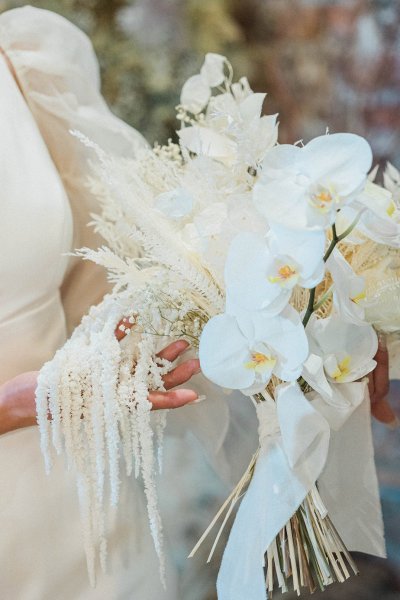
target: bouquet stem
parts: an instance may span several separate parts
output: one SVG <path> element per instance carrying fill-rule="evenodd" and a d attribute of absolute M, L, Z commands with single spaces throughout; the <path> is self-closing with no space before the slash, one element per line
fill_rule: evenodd
<path fill-rule="evenodd" d="M 358 574 L 358 569 L 344 543 L 331 520 L 315 485 L 286 525 L 282 528 L 268 548 L 265 557 L 265 579 L 267 592 L 271 598 L 274 589 L 280 588 L 283 593 L 292 589 L 299 595 L 305 586 L 312 594 L 318 587 L 322 591 L 333 582 L 343 582 L 353 574 Z M 224 519 L 219 529 L 207 561 L 210 562 L 222 533 L 235 506 L 244 493 L 251 479 L 258 454 L 256 452 L 242 478 L 225 502 L 188 557 L 194 555 L 220 517 L 225 513 Z"/>
<path fill-rule="evenodd" d="M 266 588 L 271 597 L 274 589 L 279 588 L 283 592 L 287 592 L 290 586 L 299 596 L 303 587 L 307 587 L 312 594 L 318 586 L 323 591 L 327 585 L 336 582 L 343 582 L 350 577 L 351 573 L 358 574 L 358 570 L 350 554 L 328 515 L 327 511 L 315 486 L 309 493 L 301 505 L 291 519 L 279 533 L 269 547 L 266 554 Z"/>

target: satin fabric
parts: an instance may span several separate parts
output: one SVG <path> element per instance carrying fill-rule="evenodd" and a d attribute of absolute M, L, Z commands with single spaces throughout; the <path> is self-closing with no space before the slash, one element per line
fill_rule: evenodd
<path fill-rule="evenodd" d="M 62 17 L 47 11 L 26 7 L 0 14 L 0 46 L 7 56 L 0 59 L 0 144 L 2 179 L 5 183 L 0 190 L 0 383 L 23 371 L 37 369 L 55 353 L 90 305 L 100 300 L 107 288 L 103 270 L 88 262 L 65 257 L 63 253 L 82 246 L 96 247 L 102 242 L 87 225 L 90 213 L 96 211 L 96 201 L 85 183 L 94 154 L 69 132 L 76 129 L 116 156 L 132 156 L 145 142 L 141 135 L 112 115 L 101 97 L 98 64 L 88 37 Z M 193 383 L 208 399 L 201 404 L 170 412 L 165 453 L 165 466 L 160 491 L 166 534 L 175 544 L 167 549 L 167 590 L 163 590 L 158 579 L 158 565 L 150 536 L 141 483 L 125 478 L 118 514 L 109 514 L 109 549 L 108 575 L 99 573 L 96 590 L 89 587 L 82 542 L 74 479 L 60 459 L 48 478 L 45 474 L 36 427 L 0 436 L 0 595 L 10 600 L 86 600 L 105 598 L 109 600 L 191 599 L 191 595 L 215 586 L 207 584 L 211 573 L 201 557 L 185 562 L 184 558 L 197 538 L 187 534 L 192 528 L 202 533 L 220 503 L 244 470 L 257 443 L 256 416 L 250 401 L 239 394 L 226 396 L 198 375 Z"/>
<path fill-rule="evenodd" d="M 108 574 L 98 573 L 97 587 L 93 590 L 89 585 L 81 536 L 81 527 L 74 479 L 60 457 L 50 477 L 45 475 L 37 428 L 31 427 L 0 436 L 0 596 L 9 600 L 92 600 L 100 598 L 117 599 L 179 599 L 175 571 L 168 567 L 166 592 L 158 579 L 158 563 L 150 536 L 141 486 L 135 480 L 123 481 L 123 492 L 118 513 L 109 515 L 109 535 L 110 545 Z M 23 371 L 39 369 L 65 340 L 67 335 L 67 321 L 61 288 L 71 274 L 70 260 L 64 253 L 71 251 L 76 240 L 73 234 L 73 222 L 88 221 L 88 197 L 76 211 L 77 196 L 71 204 L 62 180 L 31 111 L 16 82 L 3 55 L 0 55 L 0 158 L 1 184 L 0 195 L 0 383 Z M 88 300 L 93 300 L 105 291 L 104 280 L 92 273 L 89 280 L 95 284 L 95 290 L 87 290 L 74 309 L 82 313 Z M 76 283 L 87 287 L 90 270 L 78 271 L 74 273 Z M 5 21 L 9 24 L 11 13 L 0 16 L 1 32 Z M 23 9 L 24 19 L 37 11 Z M 78 56 L 85 65 L 85 52 Z M 63 173 L 60 154 L 58 168 Z M 103 117 L 110 115 L 104 106 Z M 4 40 L 0 35 L 0 42 L 4 49 Z"/>

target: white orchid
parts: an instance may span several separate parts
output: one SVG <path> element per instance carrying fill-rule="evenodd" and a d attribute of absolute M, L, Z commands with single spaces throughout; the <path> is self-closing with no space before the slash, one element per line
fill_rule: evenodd
<path fill-rule="evenodd" d="M 295 284 L 307 287 L 313 287 L 322 280 L 324 273 L 323 255 L 325 242 L 324 231 L 291 231 L 279 226 L 272 226 L 267 237 L 251 232 L 238 234 L 231 244 L 226 262 L 225 277 L 227 292 L 227 304 L 232 312 L 234 305 L 243 310 L 261 310 L 270 315 L 278 314 L 288 302 Z"/>
<path fill-rule="evenodd" d="M 339 429 L 365 397 L 365 382 L 357 381 L 375 369 L 376 363 L 373 358 L 377 349 L 377 337 L 373 328 L 368 325 L 362 327 L 354 324 L 346 323 L 337 315 L 333 315 L 325 319 L 312 318 L 307 327 L 307 332 L 309 339 L 310 353 L 304 364 L 304 369 L 302 375 L 305 380 L 314 390 L 309 396 L 313 401 L 314 406 L 326 417 L 333 429 Z"/>
<path fill-rule="evenodd" d="M 312 318 L 307 327 L 307 332 L 309 340 L 311 354 L 321 358 L 323 368 L 318 377 L 311 377 L 306 368 L 303 378 L 317 391 L 321 393 L 329 389 L 328 384 L 337 384 L 353 382 L 365 376 L 375 368 L 376 364 L 374 357 L 377 350 L 377 336 L 371 325 L 360 326 L 346 322 L 337 314 L 324 319 Z"/>
<path fill-rule="evenodd" d="M 393 196 L 392 192 L 368 181 L 363 192 L 358 196 L 357 201 L 354 205 L 346 209 L 344 216 L 349 220 L 353 220 L 357 211 L 362 213 L 357 228 L 368 237 L 376 242 L 388 245 L 396 248 L 400 247 L 400 206 L 397 198 L 397 194 Z M 388 181 L 388 177 L 386 177 L 386 182 Z"/>
<path fill-rule="evenodd" d="M 362 138 L 356 135 L 341 133 L 317 137 L 303 147 L 288 145 L 280 145 L 268 151 L 263 162 L 260 178 L 254 188 L 254 200 L 259 211 L 270 220 L 294 229 L 326 228 L 334 222 L 338 210 L 355 198 L 365 185 L 367 174 L 372 162 L 372 154 L 369 144 Z"/>
<path fill-rule="evenodd" d="M 344 321 L 356 324 L 361 326 L 365 325 L 365 312 L 363 304 L 366 296 L 366 289 L 365 278 L 357 275 L 338 249 L 335 249 L 327 261 L 327 266 L 333 278 L 333 302 L 340 316 Z"/>
<path fill-rule="evenodd" d="M 228 314 L 221 314 L 209 320 L 204 329 L 200 341 L 199 356 L 202 369 L 206 377 L 218 385 L 231 389 L 238 389 L 249 395 L 263 390 L 273 374 L 285 381 L 296 381 L 302 370 L 302 366 L 308 355 L 308 344 L 306 335 L 298 313 L 288 305 L 281 315 L 270 318 L 261 313 L 244 313 L 238 317 Z"/>

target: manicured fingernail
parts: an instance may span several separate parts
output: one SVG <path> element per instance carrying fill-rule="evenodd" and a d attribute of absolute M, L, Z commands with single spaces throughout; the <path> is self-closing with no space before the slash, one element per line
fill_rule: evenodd
<path fill-rule="evenodd" d="M 199 359 L 193 359 L 191 362 L 191 364 L 194 369 L 194 374 L 197 374 L 201 372 L 200 364 L 198 360 Z"/>
<path fill-rule="evenodd" d="M 194 400 L 188 403 L 188 404 L 192 405 L 197 404 L 206 400 L 206 396 L 204 395 L 200 395 L 202 396 L 199 396 Z"/>

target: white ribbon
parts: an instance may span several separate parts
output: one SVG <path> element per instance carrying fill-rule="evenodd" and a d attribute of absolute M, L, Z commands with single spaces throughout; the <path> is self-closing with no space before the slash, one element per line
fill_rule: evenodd
<path fill-rule="evenodd" d="M 329 404 L 317 394 L 308 395 L 311 402 L 304 395 L 295 383 L 279 386 L 275 392 L 276 403 L 270 398 L 256 406 L 259 422 L 260 452 L 251 482 L 238 510 L 223 557 L 217 583 L 219 600 L 266 600 L 267 596 L 264 572 L 264 556 L 270 544 L 296 511 L 321 474 L 328 457 L 330 430 L 338 430 L 359 406 L 365 396 L 365 383 L 342 384 L 341 391 Z M 375 540 L 371 551 L 382 555 L 383 540 L 376 483 L 376 478 L 371 477 L 367 482 L 371 511 L 365 514 L 364 540 Z M 335 462 L 335 453 L 330 459 L 330 485 L 336 488 L 332 475 L 336 471 L 343 473 L 356 471 L 355 467 L 363 472 L 363 466 L 368 465 L 364 472 L 371 474 L 373 470 L 373 453 L 364 450 L 372 447 L 367 423 L 363 420 L 362 427 L 356 430 L 365 455 L 363 465 L 357 455 L 357 465 L 352 464 L 352 456 L 341 457 L 340 469 Z M 349 491 L 342 487 L 335 491 L 336 497 Z M 375 523 L 372 536 L 368 529 L 371 517 Z M 347 505 L 346 510 L 351 513 L 352 508 Z M 351 428 L 346 433 L 348 439 Z M 357 494 L 362 492 L 357 486 Z M 368 544 L 364 541 L 364 551 Z"/>
<path fill-rule="evenodd" d="M 260 423 L 260 452 L 252 480 L 239 508 L 224 554 L 217 583 L 218 595 L 219 600 L 263 600 L 267 599 L 264 572 L 264 555 L 268 547 L 278 533 L 295 512 L 321 473 L 327 456 L 329 440 L 329 426 L 326 420 L 315 410 L 296 384 L 281 385 L 276 391 L 276 404 L 270 398 L 256 407 Z"/>

